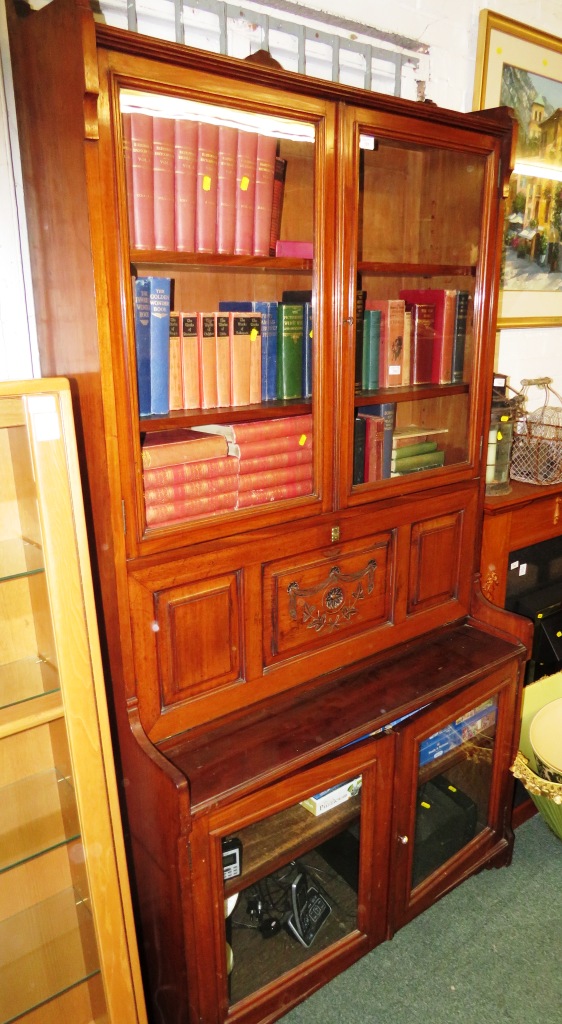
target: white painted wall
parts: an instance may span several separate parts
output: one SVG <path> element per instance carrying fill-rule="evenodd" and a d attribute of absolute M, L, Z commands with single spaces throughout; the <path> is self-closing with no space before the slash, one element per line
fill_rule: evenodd
<path fill-rule="evenodd" d="M 494 11 L 556 35 L 562 35 L 562 0 L 413 0 L 396 0 L 391 4 L 377 0 L 346 0 L 345 17 L 385 31 L 419 39 L 430 47 L 430 73 L 425 95 L 442 106 L 464 111 L 471 110 L 479 11 L 491 5 Z M 3 286 L 0 290 L 0 380 L 38 375 L 32 305 L 26 298 L 27 257 L 25 234 L 21 243 L 18 228 L 18 179 L 17 152 L 14 171 L 11 166 L 7 126 L 10 107 L 10 85 L 3 90 L 0 80 L 0 270 Z M 508 374 L 513 385 L 517 387 L 522 377 L 548 375 L 553 377 L 558 390 L 562 390 L 562 328 L 532 329 L 501 331 L 496 359 L 496 370 Z M 342 16 L 341 0 L 310 0 L 302 6 Z M 6 74 L 6 49 L 4 0 L 0 0 L 0 53 Z"/>

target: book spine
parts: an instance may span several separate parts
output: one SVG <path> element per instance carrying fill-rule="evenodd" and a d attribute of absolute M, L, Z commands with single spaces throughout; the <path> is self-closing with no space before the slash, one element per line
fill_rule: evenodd
<path fill-rule="evenodd" d="M 280 238 L 281 232 L 281 226 L 287 162 L 283 157 L 276 156 L 275 162 L 273 188 L 269 251 L 269 256 L 275 256 L 276 252 L 276 245 Z"/>
<path fill-rule="evenodd" d="M 437 441 L 426 441 L 404 446 L 397 448 L 393 447 L 393 452 L 392 459 L 397 462 L 410 457 L 430 453 L 437 450 Z"/>
<path fill-rule="evenodd" d="M 127 198 L 129 238 L 131 244 L 134 245 L 134 239 L 135 235 L 134 226 L 134 205 L 133 196 L 134 188 L 133 183 L 132 160 L 131 114 L 128 112 L 122 112 L 122 121 L 123 155 L 124 162 L 125 178 Z"/>
<path fill-rule="evenodd" d="M 134 279 L 134 300 L 135 336 L 139 416 L 150 415 L 151 409 L 150 378 L 150 286 L 148 278 L 144 277 Z"/>
<path fill-rule="evenodd" d="M 136 248 L 154 249 L 154 191 L 153 168 L 153 118 L 149 115 L 133 111 L 130 118 L 131 132 L 132 171 L 134 219 L 134 244 Z"/>
<path fill-rule="evenodd" d="M 364 325 L 366 294 L 365 290 L 358 287 L 356 292 L 355 313 L 355 389 L 359 390 L 364 386 L 362 382 L 363 378 L 363 365 Z"/>
<path fill-rule="evenodd" d="M 262 370 L 262 348 L 261 325 L 261 314 L 255 312 L 250 319 L 250 404 L 257 404 L 261 403 Z"/>
<path fill-rule="evenodd" d="M 415 384 L 422 383 L 428 383 L 432 382 L 435 312 L 435 306 L 430 303 L 413 303 L 412 308 L 411 368 L 411 382 Z"/>
<path fill-rule="evenodd" d="M 283 399 L 297 398 L 302 397 L 303 325 L 303 306 L 299 304 L 290 304 L 280 303 L 278 307 L 277 371 L 277 397 Z"/>
<path fill-rule="evenodd" d="M 240 492 L 238 498 L 238 508 L 245 508 L 260 504 L 267 504 L 271 502 L 300 496 L 311 493 L 312 487 L 311 481 L 307 480 L 302 480 L 279 485 L 273 487 L 256 489 Z"/>
<path fill-rule="evenodd" d="M 249 441 L 255 441 L 268 440 L 279 437 L 307 435 L 312 432 L 312 417 L 310 413 L 266 420 L 236 423 L 229 426 L 227 435 L 229 440 L 242 444 Z M 207 428 L 198 429 L 207 429 L 210 433 L 219 432 L 211 425 Z"/>
<path fill-rule="evenodd" d="M 251 315 L 229 313 L 230 333 L 230 354 L 231 358 L 230 377 L 231 405 L 235 407 L 250 404 L 250 386 L 251 364 L 250 341 L 250 327 Z"/>
<path fill-rule="evenodd" d="M 468 311 L 470 295 L 468 291 L 460 290 L 457 295 L 455 325 L 452 360 L 452 366 L 451 379 L 453 383 L 458 383 L 463 381 L 464 373 L 464 363 L 466 339 L 468 319 Z"/>
<path fill-rule="evenodd" d="M 313 335 L 312 302 L 305 302 L 303 309 L 303 357 L 302 380 L 302 391 L 303 397 L 308 398 L 312 397 L 312 390 L 313 382 L 312 378 L 313 370 Z"/>
<path fill-rule="evenodd" d="M 366 425 L 365 418 L 361 416 L 356 416 L 354 420 L 353 464 L 353 485 L 360 484 L 365 481 L 365 456 L 366 434 Z"/>
<path fill-rule="evenodd" d="M 201 408 L 199 347 L 197 333 L 197 314 L 181 312 L 180 317 L 183 393 L 183 409 Z"/>
<path fill-rule="evenodd" d="M 382 458 L 382 479 L 390 478 L 393 440 L 396 420 L 396 403 L 392 402 L 386 402 L 360 408 L 357 411 L 358 414 L 363 413 L 373 416 L 379 416 L 383 418 L 384 424 Z"/>
<path fill-rule="evenodd" d="M 181 441 L 150 447 L 143 447 L 141 451 L 143 470 L 155 469 L 184 464 L 190 464 L 225 456 L 224 438 L 205 436 L 197 445 L 192 441 Z M 223 444 L 218 443 L 220 440 Z"/>
<path fill-rule="evenodd" d="M 196 199 L 195 247 L 198 253 L 214 253 L 216 248 L 217 194 L 218 146 L 218 126 L 200 121 L 198 128 Z"/>
<path fill-rule="evenodd" d="M 169 406 L 170 410 L 175 410 L 183 408 L 183 390 L 181 344 L 180 327 L 179 321 L 181 315 L 176 311 L 170 311 L 169 357 Z"/>
<path fill-rule="evenodd" d="M 412 320 L 411 310 L 405 309 L 404 318 L 404 346 L 403 369 L 402 381 L 403 385 L 409 385 L 411 382 L 411 342 Z"/>
<path fill-rule="evenodd" d="M 441 355 L 438 371 L 438 377 L 439 383 L 448 383 L 452 381 L 452 369 L 457 297 L 457 291 L 454 289 L 444 289 L 444 300 Z"/>
<path fill-rule="evenodd" d="M 257 133 L 238 131 L 238 137 L 236 171 L 235 230 L 234 254 L 239 255 L 251 255 L 253 250 L 254 213 L 256 178 L 256 161 L 258 137 Z"/>
<path fill-rule="evenodd" d="M 154 191 L 154 244 L 156 249 L 173 250 L 175 243 L 175 129 L 174 119 L 156 116 L 153 119 L 153 169 Z"/>
<path fill-rule="evenodd" d="M 146 506 L 166 504 L 183 500 L 188 500 L 225 493 L 232 493 L 237 487 L 236 477 L 230 474 L 224 477 L 219 476 L 202 479 L 171 484 L 153 488 L 145 488 L 144 495 Z"/>
<path fill-rule="evenodd" d="M 171 278 L 151 277 L 150 282 L 150 392 L 151 414 L 156 415 L 163 415 L 169 413 L 169 367 Z"/>
<path fill-rule="evenodd" d="M 403 372 L 403 344 L 405 304 L 403 299 L 390 299 L 388 303 L 387 317 L 388 321 L 388 328 L 386 338 L 385 369 L 385 381 L 380 382 L 389 387 L 402 385 Z"/>
<path fill-rule="evenodd" d="M 268 470 L 273 470 L 283 467 L 292 467 L 312 464 L 312 447 L 306 447 L 289 450 L 265 453 L 259 456 L 252 455 L 248 457 L 242 456 L 230 460 L 238 464 L 240 477 L 251 473 L 264 472 Z"/>
<path fill-rule="evenodd" d="M 400 459 L 393 459 L 391 466 L 391 470 L 401 473 L 409 472 L 424 468 L 433 468 L 443 466 L 445 454 L 443 451 L 435 451 L 424 454 L 414 455 Z"/>
<path fill-rule="evenodd" d="M 159 468 L 143 470 L 143 481 L 145 490 L 173 486 L 177 484 L 192 482 L 218 477 L 237 476 L 239 467 L 236 459 L 226 456 L 213 458 L 187 463 L 164 466 Z"/>
<path fill-rule="evenodd" d="M 270 246 L 273 193 L 277 139 L 259 134 L 257 143 L 256 160 L 256 174 L 253 237 L 253 254 L 260 256 L 268 256 Z"/>
<path fill-rule="evenodd" d="M 381 479 L 383 474 L 383 462 L 384 420 L 382 416 L 360 413 L 360 416 L 364 416 L 366 424 L 365 455 L 364 478 L 365 482 L 372 482 Z"/>
<path fill-rule="evenodd" d="M 361 382 L 363 390 L 374 390 L 378 388 L 379 384 L 380 333 L 381 319 L 381 310 L 366 309 L 364 314 L 363 341 L 363 355 L 362 378 Z"/>
<path fill-rule="evenodd" d="M 269 438 L 265 437 L 260 440 L 239 442 L 228 442 L 228 452 L 242 459 L 273 455 L 278 453 L 312 449 L 312 431 L 308 435 L 305 432 Z"/>
<path fill-rule="evenodd" d="M 219 407 L 227 407 L 231 406 L 230 355 L 230 330 L 228 314 L 217 312 L 216 317 L 216 363 L 217 385 L 217 403 Z"/>
<path fill-rule="evenodd" d="M 233 510 L 236 506 L 237 488 L 230 492 L 226 492 L 192 499 L 182 499 L 172 502 L 148 506 L 145 510 L 147 526 L 157 525 L 161 526 L 189 518 L 193 518 L 211 514 L 223 510 Z"/>
<path fill-rule="evenodd" d="M 218 404 L 217 385 L 216 321 L 215 313 L 201 313 L 197 312 L 197 333 L 199 352 L 200 384 L 201 408 L 216 408 Z"/>
<path fill-rule="evenodd" d="M 217 201 L 216 248 L 217 253 L 234 254 L 236 202 L 236 176 L 238 132 L 234 127 L 221 125 L 218 130 Z"/>
<path fill-rule="evenodd" d="M 275 255 L 279 257 L 286 257 L 307 260 L 313 259 L 313 243 L 301 240 L 278 240 L 275 247 Z"/>
<path fill-rule="evenodd" d="M 253 310 L 261 315 L 261 352 L 262 356 L 261 369 L 261 401 L 274 400 L 277 396 L 277 340 L 278 304 L 274 301 L 261 301 L 257 300 L 252 303 Z"/>
<path fill-rule="evenodd" d="M 310 486 L 312 485 L 312 462 L 297 465 L 284 467 L 282 466 L 271 469 L 266 469 L 250 473 L 241 471 L 238 478 L 238 484 L 240 492 L 255 489 L 264 489 L 282 485 L 294 481 L 307 481 Z"/>
<path fill-rule="evenodd" d="M 175 169 L 175 243 L 178 251 L 195 252 L 195 220 L 197 181 L 197 164 L 198 126 L 197 122 L 177 119 L 175 123 Z"/>

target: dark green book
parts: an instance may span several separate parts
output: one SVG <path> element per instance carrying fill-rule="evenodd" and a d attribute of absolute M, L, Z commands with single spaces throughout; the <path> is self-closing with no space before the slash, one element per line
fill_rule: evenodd
<path fill-rule="evenodd" d="M 425 441 L 393 449 L 392 456 L 393 460 L 399 461 L 406 458 L 413 456 L 430 453 L 436 451 L 438 446 L 436 441 Z"/>
<path fill-rule="evenodd" d="M 364 482 L 365 476 L 365 455 L 366 433 L 366 419 L 362 416 L 356 416 L 354 422 L 353 472 L 353 484 L 359 484 Z"/>
<path fill-rule="evenodd" d="M 366 309 L 364 315 L 363 330 L 362 376 L 361 381 L 363 390 L 376 390 L 379 386 L 380 339 L 381 310 Z"/>
<path fill-rule="evenodd" d="M 295 304 L 279 303 L 278 310 L 277 349 L 277 397 L 281 399 L 287 399 L 303 397 L 303 350 L 304 308 L 302 304 Z"/>

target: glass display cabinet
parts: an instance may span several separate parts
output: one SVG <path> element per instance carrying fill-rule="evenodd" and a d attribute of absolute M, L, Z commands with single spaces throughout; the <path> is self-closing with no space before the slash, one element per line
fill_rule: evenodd
<path fill-rule="evenodd" d="M 0 807 L 0 1019 L 3 1024 L 17 1020 L 49 1024 L 65 1019 L 74 1023 L 146 1021 L 123 845 L 86 541 L 69 386 L 64 380 L 0 384 L 0 758 L 2 781 Z"/>

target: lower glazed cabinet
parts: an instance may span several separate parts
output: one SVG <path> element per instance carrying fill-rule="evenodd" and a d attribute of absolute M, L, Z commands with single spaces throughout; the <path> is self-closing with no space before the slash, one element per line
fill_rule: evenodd
<path fill-rule="evenodd" d="M 170 778 L 175 771 L 178 796 L 188 780 L 191 807 L 184 840 L 178 836 L 179 893 L 167 902 L 170 948 L 152 949 L 153 991 L 157 991 L 156 977 L 179 1022 L 273 1021 L 382 941 L 458 883 L 483 867 L 510 863 L 513 838 L 508 822 L 512 783 L 508 768 L 514 754 L 525 647 L 466 619 L 369 663 L 353 675 L 328 677 L 297 696 L 284 696 L 231 722 L 228 716 L 209 730 L 177 736 L 157 747 Z M 159 872 L 145 851 L 146 914 L 154 919 Z M 154 1008 L 154 1021 L 167 1021 L 166 1011 Z M 176 943 L 182 934 L 185 960 Z"/>

